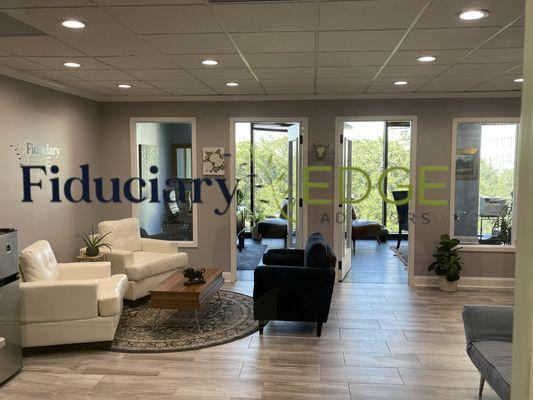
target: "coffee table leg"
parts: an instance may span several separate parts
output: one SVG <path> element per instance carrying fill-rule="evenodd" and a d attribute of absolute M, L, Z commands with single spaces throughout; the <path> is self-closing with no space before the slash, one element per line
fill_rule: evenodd
<path fill-rule="evenodd" d="M 158 311 L 154 320 L 152 328 L 153 329 L 155 328 L 159 317 L 161 312 L 161 309 L 158 309 Z"/>
<path fill-rule="evenodd" d="M 199 333 L 203 332 L 202 331 L 200 327 L 198 316 L 198 313 L 196 309 L 194 309 L 195 317 Z"/>

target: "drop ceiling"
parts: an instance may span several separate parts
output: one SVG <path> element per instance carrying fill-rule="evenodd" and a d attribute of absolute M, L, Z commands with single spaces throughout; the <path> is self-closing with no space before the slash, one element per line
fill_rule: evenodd
<path fill-rule="evenodd" d="M 360 0 L 346 1 L 312 0 L 240 2 L 210 2 L 202 0 L 0 0 L 0 21 L 9 21 L 9 29 L 0 29 L 0 73 L 103 101 L 134 100 L 188 100 L 312 98 L 519 96 L 522 88 L 512 80 L 522 75 L 524 0 Z M 459 11 L 473 6 L 491 11 L 489 17 L 478 21 L 462 21 L 456 16 Z M 77 31 L 65 29 L 58 22 L 68 18 L 80 19 L 88 25 L 85 29 Z M 416 59 L 423 55 L 434 55 L 437 61 L 423 65 Z M 200 61 L 207 58 L 218 59 L 218 66 L 204 66 Z M 62 65 L 68 61 L 79 62 L 83 67 L 71 70 Z M 129 83 L 133 88 L 125 90 L 117 88 L 118 83 Z M 395 86 L 395 80 L 407 80 L 409 85 Z M 239 87 L 226 87 L 228 81 L 239 82 Z"/>

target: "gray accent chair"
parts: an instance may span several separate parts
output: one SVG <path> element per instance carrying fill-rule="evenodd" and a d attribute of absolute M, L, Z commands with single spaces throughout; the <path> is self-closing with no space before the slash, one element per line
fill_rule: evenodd
<path fill-rule="evenodd" d="M 462 313 L 467 343 L 466 351 L 472 362 L 479 371 L 481 375 L 479 393 L 479 397 L 482 396 L 485 379 L 502 400 L 510 400 L 513 321 L 513 307 L 503 306 L 465 306 Z"/>

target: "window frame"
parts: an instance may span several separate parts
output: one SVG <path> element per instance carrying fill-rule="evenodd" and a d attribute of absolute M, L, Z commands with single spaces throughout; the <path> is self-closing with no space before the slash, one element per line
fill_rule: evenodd
<path fill-rule="evenodd" d="M 512 244 L 508 245 L 469 244 L 461 243 L 461 252 L 495 252 L 499 253 L 512 252 L 516 252 L 516 239 L 517 225 L 516 214 L 518 206 L 518 191 L 517 172 L 519 148 L 519 139 L 521 126 L 520 123 L 520 117 L 469 117 L 467 118 L 453 118 L 452 123 L 451 157 L 450 162 L 450 185 L 449 216 L 450 220 L 449 227 L 449 233 L 450 237 L 455 237 L 455 201 L 456 179 L 456 169 L 457 141 L 457 126 L 462 123 L 499 124 L 517 124 L 517 128 L 515 146 L 515 163 L 513 181 L 513 214 L 512 237 Z"/>

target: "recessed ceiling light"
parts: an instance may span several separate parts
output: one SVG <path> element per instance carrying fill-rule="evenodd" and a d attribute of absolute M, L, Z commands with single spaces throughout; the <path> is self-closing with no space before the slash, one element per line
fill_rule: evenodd
<path fill-rule="evenodd" d="M 513 82 L 518 83 L 522 83 L 524 82 L 524 78 L 517 78 L 513 80 L 515 81 Z"/>
<path fill-rule="evenodd" d="M 71 29 L 82 29 L 86 27 L 86 24 L 83 22 L 78 20 L 72 19 L 68 19 L 70 20 L 65 20 L 61 21 L 61 25 L 64 27 Z"/>
<path fill-rule="evenodd" d="M 227 81 L 226 86 L 231 87 L 235 87 L 239 86 L 239 83 L 235 82 L 228 82 Z"/>
<path fill-rule="evenodd" d="M 417 60 L 421 62 L 432 62 L 436 60 L 436 57 L 432 56 L 422 56 L 417 59 Z"/>
<path fill-rule="evenodd" d="M 202 61 L 202 64 L 205 65 L 209 66 L 213 66 L 218 64 L 218 61 L 213 59 L 206 59 Z"/>
<path fill-rule="evenodd" d="M 81 67 L 81 64 L 74 62 L 66 62 L 63 64 L 65 67 L 72 68 L 77 68 Z"/>
<path fill-rule="evenodd" d="M 395 80 L 394 85 L 400 86 L 403 86 L 408 84 L 408 81 L 398 80 L 400 81 L 396 81 Z"/>
<path fill-rule="evenodd" d="M 469 10 L 464 10 L 459 13 L 459 17 L 460 19 L 469 21 L 482 19 L 487 17 L 490 15 L 489 11 L 481 9 L 467 9 Z"/>
<path fill-rule="evenodd" d="M 123 89 L 128 89 L 132 87 L 130 84 L 118 84 L 117 87 Z"/>

